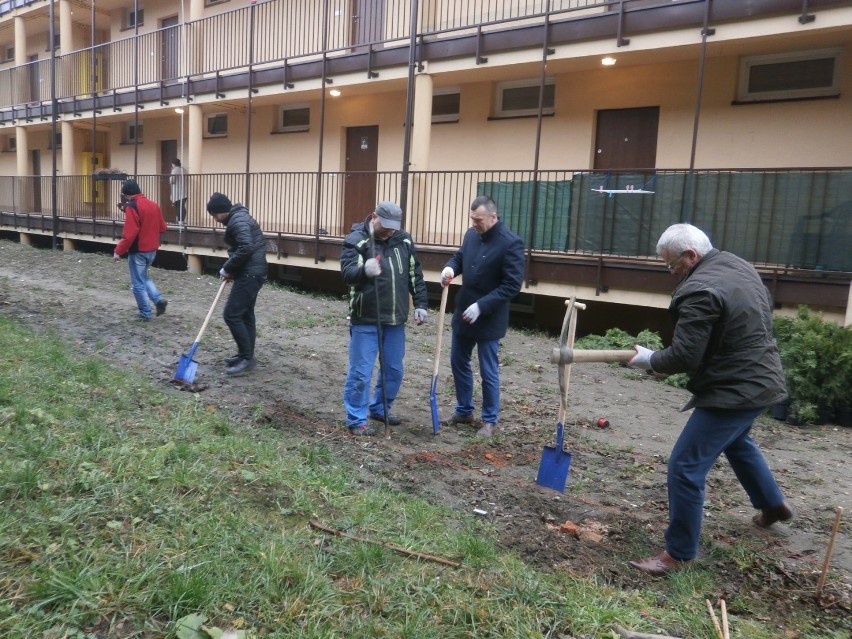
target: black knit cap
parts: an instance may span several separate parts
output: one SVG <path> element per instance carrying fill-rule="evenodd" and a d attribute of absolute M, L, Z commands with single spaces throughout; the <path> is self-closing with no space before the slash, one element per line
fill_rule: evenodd
<path fill-rule="evenodd" d="M 215 191 L 211 196 L 207 204 L 207 210 L 209 214 L 226 213 L 230 211 L 232 207 L 232 204 L 229 198 L 223 194 Z"/>
<path fill-rule="evenodd" d="M 128 179 L 122 184 L 121 193 L 127 196 L 131 196 L 141 194 L 141 189 L 139 185 L 136 181 L 132 179 Z"/>

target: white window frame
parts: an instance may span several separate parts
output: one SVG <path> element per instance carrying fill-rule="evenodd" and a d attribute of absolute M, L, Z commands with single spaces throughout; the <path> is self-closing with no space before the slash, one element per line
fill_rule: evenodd
<path fill-rule="evenodd" d="M 222 138 L 228 136 L 229 125 L 227 112 L 217 112 L 211 113 L 204 114 L 204 138 Z M 210 133 L 210 127 L 211 121 L 216 118 L 224 115 L 226 124 L 224 133 Z"/>
<path fill-rule="evenodd" d="M 307 103 L 299 103 L 297 104 L 292 104 L 282 105 L 278 106 L 276 131 L 280 133 L 299 132 L 305 132 L 310 130 L 310 105 Z M 294 125 L 284 126 L 283 121 L 283 116 L 284 112 L 289 111 L 305 110 L 306 108 L 308 111 L 308 119 L 309 121 L 307 125 Z"/>
<path fill-rule="evenodd" d="M 16 136 L 14 135 L 10 135 L 5 138 L 3 148 L 4 151 L 13 152 L 17 151 Z"/>
<path fill-rule="evenodd" d="M 737 97 L 737 102 L 751 102 L 840 96 L 840 64 L 843 51 L 842 47 L 834 48 L 742 57 L 740 61 Z M 748 91 L 751 68 L 755 66 L 788 62 L 793 62 L 827 58 L 835 59 L 833 78 L 831 86 L 824 87 L 795 89 L 754 93 Z"/>
<path fill-rule="evenodd" d="M 524 79 L 522 80 L 517 80 L 498 82 L 496 86 L 494 115 L 498 118 L 506 117 L 531 116 L 538 114 L 538 108 L 508 110 L 503 108 L 504 93 L 507 89 L 528 88 L 533 88 L 538 89 L 540 85 L 540 79 Z M 552 115 L 555 111 L 555 105 L 551 107 L 545 106 L 542 111 L 543 115 Z M 548 76 L 545 80 L 545 85 L 551 85 L 555 87 L 555 78 Z M 554 94 L 554 103 L 555 101 L 555 92 Z"/>
<path fill-rule="evenodd" d="M 137 127 L 134 121 L 131 121 L 124 123 L 123 138 L 124 144 L 142 144 L 144 137 L 144 125 L 141 121 Z"/>
<path fill-rule="evenodd" d="M 460 87 L 444 87 L 433 90 L 433 96 L 455 94 L 459 94 L 459 111 L 454 114 L 449 114 L 431 115 L 431 123 L 453 122 L 458 122 L 460 118 L 460 94 L 461 92 Z"/>

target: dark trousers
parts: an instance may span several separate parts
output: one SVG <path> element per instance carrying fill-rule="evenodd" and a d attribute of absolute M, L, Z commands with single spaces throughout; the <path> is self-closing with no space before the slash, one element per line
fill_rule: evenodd
<path fill-rule="evenodd" d="M 253 359 L 254 355 L 256 334 L 255 307 L 257 296 L 266 279 L 261 276 L 243 276 L 235 279 L 223 313 L 223 318 L 230 330 L 238 349 L 238 355 L 244 359 Z"/>
<path fill-rule="evenodd" d="M 176 213 L 176 218 L 177 222 L 181 223 L 186 221 L 186 206 L 187 198 L 183 198 L 174 202 L 173 203 Z"/>
<path fill-rule="evenodd" d="M 665 534 L 667 550 L 672 557 L 682 560 L 697 557 L 705 497 L 705 482 L 707 475 L 719 456 L 724 454 L 748 496 L 753 507 L 758 509 L 779 507 L 784 499 L 762 453 L 750 436 L 752 424 L 763 409 L 729 410 L 723 409 L 695 408 L 674 447 L 668 462 L 668 489 L 670 522 Z"/>

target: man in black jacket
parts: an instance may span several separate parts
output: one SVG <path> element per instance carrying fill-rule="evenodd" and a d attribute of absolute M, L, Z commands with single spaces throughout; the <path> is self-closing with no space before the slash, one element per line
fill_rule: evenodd
<path fill-rule="evenodd" d="M 234 282 L 222 316 L 230 330 L 238 349 L 237 354 L 225 359 L 227 375 L 242 375 L 256 366 L 254 357 L 256 334 L 255 306 L 258 294 L 267 277 L 267 268 L 265 242 L 261 228 L 241 203 L 234 204 L 224 195 L 214 191 L 207 204 L 207 210 L 218 222 L 226 226 L 224 238 L 229 247 L 228 252 L 229 257 L 219 272 L 220 279 Z"/>
<path fill-rule="evenodd" d="M 483 424 L 476 434 L 480 436 L 491 436 L 497 431 L 500 399 L 499 364 L 498 358 L 499 342 L 505 335 L 508 327 L 510 301 L 520 292 L 524 270 L 524 249 L 523 240 L 498 219 L 497 205 L 489 196 L 479 196 L 471 203 L 470 212 L 471 227 L 467 232 L 460 247 L 446 265 L 441 274 L 441 284 L 446 287 L 456 275 L 463 275 L 463 283 L 455 299 L 455 309 L 452 321 L 451 363 L 456 393 L 455 413 L 444 422 L 444 425 L 474 422 L 473 385 L 471 359 L 473 348 L 477 347 L 483 395 L 481 416 Z"/>
<path fill-rule="evenodd" d="M 703 515 L 706 475 L 723 452 L 754 507 L 760 511 L 752 518 L 755 525 L 764 528 L 795 515 L 784 498 L 758 446 L 749 435 L 755 418 L 769 406 L 786 398 L 785 379 L 773 330 L 772 309 L 767 289 L 752 265 L 732 254 L 714 249 L 706 233 L 689 224 L 673 224 L 662 234 L 655 248 L 673 274 L 682 279 L 673 292 L 669 311 L 675 322 L 672 342 L 666 349 L 655 351 L 636 345 L 637 354 L 629 364 L 659 374 L 689 373 L 688 389 L 694 394 L 683 410 L 694 409 L 670 454 L 667 474 L 670 522 L 665 534 L 665 549 L 653 557 L 629 562 L 632 567 L 653 575 L 663 575 L 692 562 L 697 555 Z"/>
<path fill-rule="evenodd" d="M 393 425 L 401 424 L 401 419 L 390 412 L 403 378 L 403 362 L 405 351 L 405 325 L 409 310 L 409 296 L 414 299 L 414 318 L 417 325 L 426 321 L 428 305 L 426 287 L 416 249 L 411 236 L 401 228 L 402 211 L 396 203 L 382 200 L 363 223 L 354 225 L 344 242 L 340 262 L 343 281 L 350 286 L 349 303 L 350 334 L 349 365 L 343 396 L 347 425 L 351 434 L 361 436 L 374 434 L 374 428 L 367 423 L 367 418 Z M 370 385 L 376 358 L 380 351 L 383 360 L 373 396 L 370 401 Z"/>

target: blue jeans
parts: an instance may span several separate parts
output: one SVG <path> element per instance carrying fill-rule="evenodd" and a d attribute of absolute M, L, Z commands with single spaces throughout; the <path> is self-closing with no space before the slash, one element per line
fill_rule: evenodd
<path fill-rule="evenodd" d="M 498 419 L 500 399 L 499 370 L 498 352 L 499 348 L 499 340 L 478 340 L 458 336 L 454 331 L 452 338 L 451 353 L 451 364 L 456 394 L 456 402 L 455 413 L 461 416 L 470 416 L 474 413 L 473 392 L 473 380 L 471 358 L 474 345 L 477 348 L 483 395 L 481 417 L 483 422 L 496 424 Z"/>
<path fill-rule="evenodd" d="M 149 300 L 155 304 L 162 300 L 162 296 L 149 276 L 149 269 L 156 256 L 156 251 L 128 253 L 128 264 L 132 289 L 139 311 L 140 315 L 146 318 L 150 318 L 152 313 Z"/>
<path fill-rule="evenodd" d="M 671 556 L 680 560 L 689 560 L 697 556 L 703 515 L 706 476 L 719 456 L 724 453 L 736 476 L 748 495 L 752 505 L 757 509 L 781 506 L 784 498 L 761 451 L 749 435 L 754 420 L 764 409 L 733 410 L 725 409 L 695 408 L 673 448 L 668 465 L 669 525 L 665 533 L 666 549 Z"/>
<path fill-rule="evenodd" d="M 223 318 L 230 331 L 238 349 L 238 355 L 243 359 L 250 360 L 254 358 L 256 335 L 256 327 L 255 306 L 258 294 L 266 279 L 262 276 L 242 276 L 234 279 L 228 299 L 223 312 Z"/>
<path fill-rule="evenodd" d="M 376 325 L 350 325 L 349 368 L 344 388 L 343 399 L 346 412 L 346 423 L 349 428 L 366 423 L 369 414 L 383 416 L 386 402 L 389 415 L 402 382 L 403 374 L 403 360 L 405 353 L 405 325 L 381 325 L 384 368 L 384 384 L 380 370 L 371 402 L 369 398 L 371 380 L 378 353 L 378 334 Z"/>

